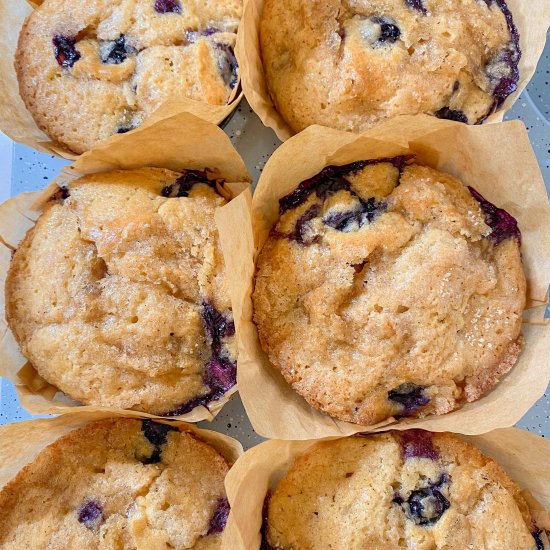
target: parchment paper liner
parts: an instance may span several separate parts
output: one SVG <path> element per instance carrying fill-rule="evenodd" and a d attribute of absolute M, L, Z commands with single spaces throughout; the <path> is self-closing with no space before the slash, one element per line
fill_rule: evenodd
<path fill-rule="evenodd" d="M 42 1 L 10 0 L 0 0 L 0 130 L 15 141 L 41 151 L 71 160 L 77 159 L 79 155 L 53 140 L 38 127 L 20 96 L 16 72 L 14 66 L 14 58 L 20 31 L 27 16 L 37 7 L 43 3 Z M 154 112 L 141 126 L 149 125 L 161 119 L 184 112 L 190 113 L 214 124 L 220 124 L 236 109 L 244 95 L 239 80 L 226 105 L 217 106 L 186 98 L 167 101 Z M 110 144 L 114 144 L 113 137 L 121 137 L 114 135 L 103 142 Z M 178 131 L 183 134 L 188 128 L 182 127 Z M 135 131 L 122 135 L 124 139 Z"/>
<path fill-rule="evenodd" d="M 296 134 L 291 127 L 287 124 L 275 108 L 268 91 L 262 64 L 259 36 L 260 20 L 265 0 L 244 0 L 244 7 L 235 50 L 240 68 L 241 83 L 245 96 L 251 107 L 266 126 L 272 128 L 279 139 L 283 141 Z M 501 108 L 487 119 L 485 123 L 500 122 L 534 75 L 538 61 L 544 49 L 547 29 L 550 24 L 550 11 L 547 0 L 532 0 L 528 2 L 520 0 L 506 0 L 507 4 L 512 12 L 515 24 L 519 32 L 522 55 L 519 65 L 520 79 L 517 90 L 509 96 Z"/>
<path fill-rule="evenodd" d="M 12 253 L 39 216 L 44 204 L 57 188 L 56 183 L 63 184 L 83 175 L 120 169 L 151 167 L 167 168 L 176 171 L 186 168 L 214 170 L 228 182 L 236 182 L 226 185 L 237 199 L 251 196 L 247 186 L 250 178 L 243 161 L 224 132 L 216 126 L 188 113 L 180 113 L 139 129 L 125 138 L 117 135 L 112 142 L 104 142 L 80 156 L 74 164 L 65 168 L 59 178 L 47 188 L 41 191 L 21 194 L 0 205 L 0 374 L 15 384 L 22 406 L 33 414 L 74 412 L 75 409 L 88 411 L 107 410 L 113 413 L 121 413 L 121 409 L 79 405 L 42 378 L 20 353 L 19 348 L 6 322 L 4 287 Z M 222 398 L 211 405 L 210 411 L 201 405 L 189 413 L 176 418 L 192 422 L 212 419 L 237 390 L 236 385 Z M 135 411 L 125 411 L 125 416 L 150 417 L 155 416 Z M 217 218 L 232 202 L 216 211 Z M 183 133 L 178 131 L 182 126 L 190 130 Z"/>
<path fill-rule="evenodd" d="M 523 235 L 522 255 L 528 282 L 528 311 L 523 329 L 527 344 L 518 362 L 509 374 L 486 396 L 449 414 L 417 420 L 401 420 L 396 424 L 403 427 L 416 426 L 431 430 L 475 434 L 513 425 L 544 392 L 550 379 L 550 327 L 546 326 L 543 318 L 550 273 L 550 209 L 543 181 L 524 126 L 517 121 L 495 125 L 469 126 L 423 115 L 415 117 L 401 117 L 362 135 L 357 135 L 317 126 L 312 126 L 282 145 L 273 155 L 266 165 L 254 194 L 251 211 L 245 196 L 231 209 L 226 209 L 222 222 L 223 246 L 233 293 L 233 310 L 238 329 L 239 355 L 238 383 L 241 397 L 256 433 L 268 438 L 296 440 L 346 435 L 367 430 L 376 430 L 396 422 L 391 420 L 367 427 L 335 420 L 313 408 L 286 383 L 279 371 L 272 367 L 260 345 L 256 327 L 252 321 L 252 293 L 255 256 L 263 245 L 271 227 L 278 220 L 278 199 L 329 164 L 341 165 L 358 160 L 416 153 L 418 162 L 450 173 L 479 190 L 486 198 L 518 218 Z M 251 218 L 251 225 L 243 224 L 243 217 Z"/>
<path fill-rule="evenodd" d="M 261 444 L 247 451 L 236 463 L 226 477 L 225 483 L 231 510 L 222 545 L 222 550 L 256 550 L 260 548 L 263 503 L 267 491 L 274 488 L 295 457 L 303 453 L 319 441 L 283 441 L 273 440 Z M 480 436 L 462 437 L 499 463 L 509 475 L 522 489 L 537 525 L 541 529 L 550 529 L 550 477 L 550 442 L 527 432 L 516 428 L 498 429 Z"/>
<path fill-rule="evenodd" d="M 70 432 L 91 422 L 106 419 L 128 417 L 123 413 L 108 413 L 99 411 L 72 413 L 48 419 L 39 419 L 10 424 L 0 427 L 0 490 L 12 479 L 44 449 L 49 445 Z M 169 423 L 175 425 L 183 431 L 190 432 L 216 449 L 227 461 L 231 465 L 242 455 L 243 451 L 241 444 L 236 440 L 224 434 L 208 430 L 200 429 L 190 424 L 177 420 Z"/>

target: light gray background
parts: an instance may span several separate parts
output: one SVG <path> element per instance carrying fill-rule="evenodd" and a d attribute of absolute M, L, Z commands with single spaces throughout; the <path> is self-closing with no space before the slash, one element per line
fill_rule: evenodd
<path fill-rule="evenodd" d="M 520 119 L 526 124 L 548 191 L 550 187 L 550 42 L 548 44 L 539 64 L 537 72 L 527 89 L 520 97 L 505 119 Z M 67 162 L 57 158 L 14 143 L 0 134 L 0 201 L 21 192 L 32 191 L 42 188 L 52 179 Z M 272 131 L 264 127 L 244 100 L 225 130 L 244 159 L 253 179 L 257 180 L 269 156 L 280 143 Z M 221 412 L 212 423 L 202 423 L 208 428 L 224 432 L 240 440 L 245 449 L 263 440 L 253 430 L 246 416 L 240 400 L 237 395 Z M 519 422 L 518 426 L 543 436 L 550 437 L 550 385 L 546 393 Z M 0 378 L 0 425 L 32 418 L 19 404 L 12 383 Z"/>

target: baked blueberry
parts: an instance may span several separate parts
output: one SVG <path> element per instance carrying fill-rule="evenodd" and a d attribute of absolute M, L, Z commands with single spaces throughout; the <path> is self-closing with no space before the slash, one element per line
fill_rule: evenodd
<path fill-rule="evenodd" d="M 96 529 L 103 520 L 103 509 L 100 503 L 96 500 L 88 500 L 81 508 L 78 513 L 78 521 L 84 524 L 87 528 L 92 529 Z"/>
<path fill-rule="evenodd" d="M 101 59 L 103 63 L 108 64 L 120 64 L 124 62 L 127 57 L 128 49 L 125 41 L 125 37 L 122 33 L 119 38 L 112 42 L 103 45 Z"/>
<path fill-rule="evenodd" d="M 446 119 L 450 120 L 464 123 L 468 123 L 468 119 L 466 115 L 462 111 L 450 109 L 449 107 L 445 107 L 435 112 L 435 116 L 441 119 Z"/>
<path fill-rule="evenodd" d="M 81 55 L 75 46 L 76 42 L 76 38 L 60 35 L 55 35 L 52 41 L 54 46 L 54 54 L 59 65 L 63 67 L 70 68 L 74 65 L 74 63 L 80 59 Z"/>
<path fill-rule="evenodd" d="M 393 43 L 399 39 L 401 32 L 399 28 L 396 24 L 394 20 L 388 17 L 373 17 L 372 21 L 380 26 L 380 34 L 378 38 L 378 43 Z"/>
<path fill-rule="evenodd" d="M 405 0 L 406 4 L 407 4 L 414 9 L 418 11 L 419 11 L 425 15 L 428 13 L 426 8 L 424 5 L 423 0 Z"/>
<path fill-rule="evenodd" d="M 166 444 L 169 432 L 174 431 L 179 431 L 175 427 L 148 420 L 143 420 L 141 430 L 146 439 L 153 445 L 154 449 L 150 457 L 141 459 L 144 464 L 155 464 L 161 461 L 162 447 Z"/>
<path fill-rule="evenodd" d="M 479 204 L 485 215 L 485 222 L 492 230 L 488 238 L 496 245 L 500 244 L 504 239 L 513 238 L 521 243 L 521 234 L 516 219 L 503 209 L 497 207 L 488 201 L 476 190 L 472 186 L 468 186 L 469 191 Z"/>
<path fill-rule="evenodd" d="M 218 66 L 222 77 L 225 83 L 232 89 L 236 86 L 238 79 L 238 64 L 234 52 L 233 47 L 224 43 L 216 43 L 216 47 L 219 52 L 218 61 Z"/>
<path fill-rule="evenodd" d="M 216 188 L 216 180 L 209 180 L 206 170 L 202 171 L 198 170 L 184 170 L 182 174 L 175 182 L 164 187 L 161 191 L 161 195 L 165 197 L 188 197 L 190 191 L 194 185 L 200 183 L 208 185 L 214 189 Z"/>
<path fill-rule="evenodd" d="M 216 510 L 213 516 L 210 521 L 208 533 L 207 534 L 209 535 L 223 532 L 225 528 L 230 511 L 230 506 L 227 498 L 223 498 L 218 501 Z"/>
<path fill-rule="evenodd" d="M 399 438 L 403 459 L 425 458 L 435 460 L 439 458 L 439 451 L 434 447 L 433 442 L 432 434 L 428 431 L 417 429 L 411 429 L 399 433 Z"/>
<path fill-rule="evenodd" d="M 425 394 L 423 386 L 411 383 L 404 383 L 388 392 L 388 399 L 402 406 L 403 408 L 402 414 L 406 416 L 412 414 L 420 408 L 428 404 L 430 400 Z"/>
<path fill-rule="evenodd" d="M 298 220 L 295 226 L 295 230 L 291 234 L 287 235 L 288 238 L 297 242 L 300 244 L 311 244 L 315 239 L 308 238 L 308 226 L 310 221 L 317 217 L 320 211 L 320 205 L 312 205 Z"/>
<path fill-rule="evenodd" d="M 440 518 L 450 506 L 449 500 L 440 492 L 439 485 L 430 485 L 428 487 L 416 490 L 412 492 L 406 502 L 396 502 L 402 506 L 408 518 L 412 520 L 415 524 L 424 526 L 431 525 L 438 521 Z"/>
<path fill-rule="evenodd" d="M 167 13 L 173 13 L 182 14 L 182 6 L 180 0 L 155 0 L 154 7 L 157 12 L 162 14 Z"/>

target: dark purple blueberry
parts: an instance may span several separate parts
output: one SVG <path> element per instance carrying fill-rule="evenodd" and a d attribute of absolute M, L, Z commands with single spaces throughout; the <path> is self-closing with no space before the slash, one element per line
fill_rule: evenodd
<path fill-rule="evenodd" d="M 224 81 L 231 89 L 234 89 L 238 81 L 238 64 L 232 46 L 224 43 L 216 43 L 215 48 L 219 50 L 218 65 L 219 70 Z"/>
<path fill-rule="evenodd" d="M 300 244 L 312 244 L 308 240 L 306 243 L 307 233 L 307 229 L 309 222 L 313 219 L 319 214 L 320 210 L 320 206 L 316 204 L 310 207 L 298 220 L 295 226 L 295 230 L 290 234 L 286 236 L 290 239 L 297 242 Z"/>
<path fill-rule="evenodd" d="M 518 227 L 517 220 L 506 211 L 497 207 L 488 201 L 476 190 L 470 186 L 468 188 L 473 197 L 476 199 L 485 215 L 485 222 L 492 230 L 488 238 L 492 241 L 495 246 L 499 244 L 503 241 L 509 238 L 515 238 L 521 244 L 521 233 Z"/>
<path fill-rule="evenodd" d="M 444 473 L 436 484 L 429 482 L 427 487 L 417 489 L 411 492 L 407 500 L 399 493 L 394 494 L 393 502 L 401 506 L 407 517 L 417 525 L 426 526 L 435 524 L 450 506 L 450 503 L 441 491 L 442 485 L 449 483 L 449 477 Z"/>
<path fill-rule="evenodd" d="M 88 500 L 81 508 L 78 513 L 78 521 L 83 524 L 89 529 L 93 529 L 97 528 L 103 519 L 103 509 L 101 505 L 98 501 L 94 500 Z"/>
<path fill-rule="evenodd" d="M 168 198 L 179 197 L 187 197 L 193 186 L 200 183 L 208 185 L 214 189 L 216 188 L 216 180 L 211 180 L 208 178 L 206 170 L 202 171 L 196 170 L 184 170 L 181 176 L 173 183 L 164 187 L 161 191 L 161 195 Z"/>
<path fill-rule="evenodd" d="M 433 445 L 432 435 L 430 432 L 418 429 L 411 429 L 399 433 L 402 455 L 404 459 L 425 458 L 433 460 L 437 460 L 439 457 L 439 452 Z"/>
<path fill-rule="evenodd" d="M 131 131 L 136 128 L 134 128 L 130 126 L 123 126 L 125 127 L 120 127 L 117 129 L 117 133 L 119 134 L 123 134 Z"/>
<path fill-rule="evenodd" d="M 324 224 L 339 231 L 346 232 L 352 230 L 357 226 L 360 228 L 364 225 L 373 221 L 377 214 L 385 209 L 386 204 L 382 202 L 377 202 L 374 198 L 370 198 L 366 201 L 361 200 L 358 208 L 350 211 L 339 212 L 331 214 L 323 219 Z"/>
<path fill-rule="evenodd" d="M 424 5 L 422 0 L 405 0 L 408 5 L 414 9 L 418 11 L 419 11 L 425 15 L 427 15 L 427 10 Z"/>
<path fill-rule="evenodd" d="M 208 533 L 207 534 L 209 535 L 223 532 L 225 528 L 230 511 L 230 506 L 228 500 L 225 498 L 221 498 L 218 502 L 216 510 L 213 516 L 210 521 Z"/>
<path fill-rule="evenodd" d="M 399 39 L 401 32 L 399 28 L 395 23 L 393 19 L 386 17 L 372 17 L 371 20 L 376 24 L 380 25 L 381 32 L 379 37 L 377 41 L 380 43 L 394 43 Z"/>
<path fill-rule="evenodd" d="M 132 49 L 126 46 L 125 37 L 122 33 L 119 38 L 114 41 L 103 46 L 102 51 L 101 59 L 103 63 L 108 64 L 121 64 L 126 60 L 128 53 L 131 53 Z"/>
<path fill-rule="evenodd" d="M 75 48 L 76 38 L 60 35 L 56 35 L 52 40 L 54 47 L 54 54 L 58 63 L 60 66 L 69 68 L 73 66 L 75 62 L 79 60 L 81 56 L 80 52 Z"/>
<path fill-rule="evenodd" d="M 458 110 L 450 109 L 449 107 L 445 107 L 434 113 L 437 118 L 444 119 L 465 123 L 468 123 L 468 119 L 464 112 Z"/>
<path fill-rule="evenodd" d="M 186 40 L 191 43 L 196 41 L 201 37 L 207 37 L 217 33 L 221 32 L 219 28 L 213 27 L 206 27 L 205 29 L 198 31 L 194 31 L 190 29 L 186 31 Z"/>
<path fill-rule="evenodd" d="M 225 316 L 221 313 L 211 304 L 207 302 L 203 302 L 202 305 L 201 315 L 204 328 L 214 354 L 219 354 L 221 350 L 222 339 L 233 336 L 235 333 L 235 327 L 234 322 L 231 316 Z"/>
<path fill-rule="evenodd" d="M 162 14 L 167 13 L 173 13 L 182 14 L 182 8 L 180 0 L 155 0 L 154 7 L 155 11 Z"/>
<path fill-rule="evenodd" d="M 70 192 L 68 188 L 66 187 L 58 187 L 58 189 L 52 195 L 49 200 L 53 202 L 60 202 L 66 199 L 70 196 Z"/>
<path fill-rule="evenodd" d="M 152 421 L 153 420 L 143 420 L 142 423 L 141 430 L 144 436 L 154 447 L 154 449 L 150 457 L 142 459 L 141 460 L 143 464 L 155 464 L 161 461 L 162 447 L 167 442 L 168 433 L 172 431 L 178 431 L 176 427 Z"/>
<path fill-rule="evenodd" d="M 458 80 L 454 82 L 453 89 L 453 93 L 458 91 L 460 88 L 460 83 Z"/>
<path fill-rule="evenodd" d="M 430 400 L 424 393 L 424 387 L 411 383 L 404 383 L 396 388 L 388 392 L 388 399 L 403 406 L 402 416 L 407 416 L 413 413 L 418 409 L 428 404 Z"/>
<path fill-rule="evenodd" d="M 359 161 L 345 165 L 339 166 L 327 166 L 316 175 L 300 183 L 295 190 L 280 199 L 279 204 L 281 214 L 304 203 L 312 192 L 316 192 L 317 196 L 324 199 L 342 189 L 346 189 L 350 191 L 350 185 L 344 177 L 360 170 L 366 166 L 382 163 L 390 163 L 402 170 L 408 160 L 413 159 L 412 155 L 390 158 L 374 159 Z"/>
<path fill-rule="evenodd" d="M 542 531 L 538 528 L 536 531 L 532 533 L 533 537 L 535 540 L 536 546 L 536 550 L 544 550 L 544 544 L 542 540 Z"/>

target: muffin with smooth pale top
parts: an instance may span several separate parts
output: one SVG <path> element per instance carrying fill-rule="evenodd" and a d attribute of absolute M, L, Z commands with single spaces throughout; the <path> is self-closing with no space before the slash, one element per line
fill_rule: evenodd
<path fill-rule="evenodd" d="M 262 550 L 318 550 L 403 549 L 447 550 L 484 549 L 544 550 L 543 534 L 537 527 L 519 487 L 496 462 L 453 434 L 433 434 L 419 430 L 413 430 L 320 442 L 296 458 L 266 501 Z"/>
<path fill-rule="evenodd" d="M 236 383 L 236 352 L 235 331 L 222 254 L 214 217 L 216 209 L 226 204 L 229 195 L 226 184 L 208 171 L 188 170 L 178 173 L 162 169 L 148 168 L 90 175 L 77 180 L 53 196 L 14 254 L 6 283 L 6 311 L 9 325 L 25 356 L 43 378 L 75 400 L 92 405 L 130 409 L 163 415 L 184 414 L 199 405 L 208 406 L 221 398 Z"/>
<path fill-rule="evenodd" d="M 0 547 L 14 549 L 43 548 L 68 549 L 112 549 L 165 548 L 203 550 L 219 549 L 229 510 L 224 487 L 224 479 L 229 467 L 225 459 L 212 447 L 195 436 L 172 426 L 153 422 L 149 420 L 119 419 L 91 423 L 64 436 L 45 449 L 10 482 L 0 492 L 0 507 L 2 514 L 0 525 Z"/>
<path fill-rule="evenodd" d="M 520 233 L 515 218 L 448 174 L 414 163 L 411 157 L 362 160 L 343 166 L 328 166 L 280 199 L 280 217 L 258 255 L 254 294 L 254 316 L 262 346 L 273 366 L 281 372 L 288 383 L 315 408 L 341 420 L 370 425 L 392 417 L 424 416 L 447 413 L 486 394 L 512 368 L 522 348 L 521 324 L 526 297 L 526 282 L 520 254 Z"/>
<path fill-rule="evenodd" d="M 136 128 L 161 105 L 168 100 L 187 98 L 213 105 L 226 105 L 238 83 L 238 67 L 233 50 L 242 10 L 242 0 L 214 0 L 207 2 L 195 0 L 85 0 L 78 2 L 63 0 L 45 0 L 27 19 L 20 35 L 15 61 L 21 96 L 39 127 L 54 140 L 78 154 L 86 151 L 99 141 L 117 133 L 123 133 Z"/>
<path fill-rule="evenodd" d="M 519 36 L 510 11 L 502 0 L 266 0 L 260 26 L 261 51 L 267 86 L 276 109 L 288 125 L 297 133 L 313 123 L 359 133 L 397 115 L 425 113 L 471 124 L 480 123 L 501 106 L 507 97 L 516 90 L 519 79 L 518 63 L 520 58 Z"/>

